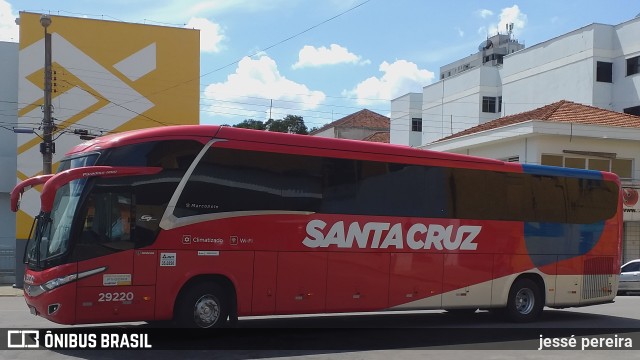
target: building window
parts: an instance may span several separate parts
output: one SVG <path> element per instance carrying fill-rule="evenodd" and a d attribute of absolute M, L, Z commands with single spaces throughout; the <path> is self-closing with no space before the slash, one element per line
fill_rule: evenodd
<path fill-rule="evenodd" d="M 599 82 L 605 82 L 612 83 L 612 63 L 608 62 L 605 62 L 597 61 L 597 69 L 596 80 Z"/>
<path fill-rule="evenodd" d="M 586 160 L 585 158 L 565 157 L 564 160 L 564 167 L 571 168 L 582 169 L 586 169 Z"/>
<path fill-rule="evenodd" d="M 541 157 L 541 165 L 563 167 L 563 156 L 553 155 L 549 155 L 543 154 Z"/>
<path fill-rule="evenodd" d="M 610 171 L 616 174 L 621 178 L 626 179 L 632 179 L 632 166 L 633 162 L 629 159 L 611 159 L 611 167 Z"/>
<path fill-rule="evenodd" d="M 623 179 L 632 179 L 632 171 L 633 161 L 629 159 L 619 159 L 587 158 L 567 157 L 559 155 L 555 155 L 543 154 L 541 157 L 541 164 L 543 165 L 564 167 L 571 168 L 586 169 L 613 172 Z"/>
<path fill-rule="evenodd" d="M 625 108 L 623 111 L 624 113 L 633 115 L 640 116 L 640 106 L 635 106 L 633 107 Z"/>
<path fill-rule="evenodd" d="M 637 57 L 630 58 L 626 60 L 627 68 L 627 76 L 629 76 L 640 72 L 640 56 L 635 56 Z"/>
<path fill-rule="evenodd" d="M 489 113 L 495 113 L 496 111 L 496 98 L 494 97 L 483 97 L 482 108 L 482 112 Z"/>
<path fill-rule="evenodd" d="M 516 156 L 511 156 L 503 158 L 497 159 L 506 162 L 519 162 L 519 155 L 514 155 Z"/>
<path fill-rule="evenodd" d="M 422 132 L 422 119 L 420 118 L 412 118 L 412 131 L 417 132 Z"/>
<path fill-rule="evenodd" d="M 502 96 L 499 96 L 498 99 L 498 113 L 502 114 Z"/>

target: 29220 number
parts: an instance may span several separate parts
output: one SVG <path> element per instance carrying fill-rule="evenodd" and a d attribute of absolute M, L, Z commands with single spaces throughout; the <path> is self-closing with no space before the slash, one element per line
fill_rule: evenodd
<path fill-rule="evenodd" d="M 132 301 L 134 298 L 134 294 L 131 292 L 114 292 L 112 293 L 99 293 L 98 296 L 98 302 L 124 301 Z"/>

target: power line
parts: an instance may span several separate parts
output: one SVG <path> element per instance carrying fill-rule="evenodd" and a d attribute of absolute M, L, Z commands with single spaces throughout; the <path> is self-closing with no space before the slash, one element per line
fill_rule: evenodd
<path fill-rule="evenodd" d="M 250 58 L 255 56 L 270 49 L 282 44 L 331 21 L 352 11 L 366 4 L 372 0 L 366 0 L 332 17 L 314 25 L 301 31 L 297 33 L 248 55 Z M 171 89 L 202 78 L 236 64 L 240 62 L 246 55 L 236 60 L 227 64 L 205 73 L 200 75 L 199 77 L 181 82 L 167 88 L 158 91 L 152 94 L 153 95 L 170 90 Z"/>

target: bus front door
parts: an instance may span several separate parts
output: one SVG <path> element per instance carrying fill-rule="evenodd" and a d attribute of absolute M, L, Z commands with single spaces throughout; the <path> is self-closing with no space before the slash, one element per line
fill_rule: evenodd
<path fill-rule="evenodd" d="M 95 272 L 94 275 L 78 280 L 76 318 L 78 323 L 136 321 L 153 319 L 155 293 L 153 284 L 155 280 L 155 265 L 156 257 L 153 251 L 144 251 L 135 249 L 134 229 L 132 196 L 130 192 L 101 191 L 97 189 L 88 196 L 83 211 L 83 221 L 81 235 L 76 243 L 75 256 L 78 260 L 78 273 Z"/>

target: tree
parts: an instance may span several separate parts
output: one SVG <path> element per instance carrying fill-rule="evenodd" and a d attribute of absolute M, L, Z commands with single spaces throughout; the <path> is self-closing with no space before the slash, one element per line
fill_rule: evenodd
<path fill-rule="evenodd" d="M 301 116 L 293 115 L 288 115 L 281 119 L 270 119 L 265 122 L 259 121 L 260 120 L 247 119 L 233 126 L 234 127 L 261 130 L 265 130 L 275 132 L 290 133 L 306 135 L 308 134 L 308 130 Z"/>
<path fill-rule="evenodd" d="M 268 131 L 299 134 L 307 135 L 308 131 L 307 127 L 304 123 L 304 119 L 300 116 L 294 115 L 287 115 L 285 118 L 277 120 L 270 119 L 266 122 L 266 126 Z"/>
<path fill-rule="evenodd" d="M 233 126 L 233 127 L 240 128 L 252 129 L 261 130 L 266 130 L 267 128 L 264 122 L 257 120 L 251 119 L 247 119 L 239 123 Z"/>

